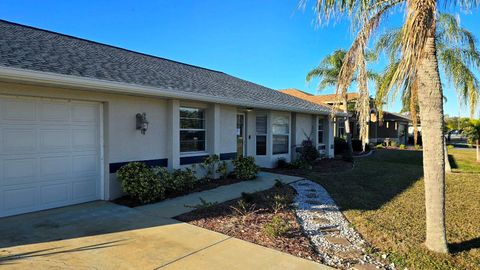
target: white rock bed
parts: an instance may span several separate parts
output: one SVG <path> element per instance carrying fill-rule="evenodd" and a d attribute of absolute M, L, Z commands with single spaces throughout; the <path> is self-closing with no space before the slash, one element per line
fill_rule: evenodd
<path fill-rule="evenodd" d="M 370 255 L 364 255 L 367 244 L 362 238 L 359 233 L 355 231 L 343 215 L 334 201 L 322 186 L 309 180 L 302 180 L 289 184 L 298 192 L 294 202 L 296 214 L 302 228 L 322 258 L 325 264 L 335 267 L 346 269 L 350 269 L 356 264 L 373 264 L 380 269 L 395 269 L 394 265 L 385 265 Z M 326 240 L 326 236 L 346 239 L 351 243 L 347 245 L 333 244 Z M 345 259 L 335 254 L 343 253 L 358 254 L 355 258 L 351 258 Z M 321 223 L 314 220 L 319 218 L 329 222 Z M 330 228 L 335 231 L 324 232 Z"/>

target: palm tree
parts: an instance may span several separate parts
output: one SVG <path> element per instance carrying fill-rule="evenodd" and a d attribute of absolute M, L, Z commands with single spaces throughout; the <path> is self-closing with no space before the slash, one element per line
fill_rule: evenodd
<path fill-rule="evenodd" d="M 452 82 L 460 98 L 466 105 L 470 107 L 470 117 L 473 118 L 475 113 L 480 93 L 480 84 L 472 69 L 476 70 L 480 70 L 480 53 L 477 48 L 476 43 L 476 38 L 467 30 L 461 27 L 459 21 L 455 16 L 445 13 L 441 13 L 437 15 L 436 41 L 437 51 L 437 57 L 439 61 L 439 66 L 445 75 L 448 82 Z M 375 50 L 377 54 L 384 51 L 389 58 L 390 62 L 384 72 L 378 84 L 376 97 L 377 103 L 385 103 L 391 93 L 392 88 L 389 88 L 393 74 L 398 66 L 400 60 L 401 50 L 402 33 L 401 29 L 394 29 L 382 35 L 376 43 Z M 414 144 L 417 145 L 417 139 L 418 101 L 417 92 L 418 88 L 415 82 L 404 84 L 401 90 L 402 100 L 405 109 L 409 110 L 411 115 L 414 129 Z M 393 97 L 397 94 L 395 90 L 400 90 L 393 88 Z"/>
<path fill-rule="evenodd" d="M 437 12 L 440 7 L 451 10 L 459 6 L 464 10 L 469 10 L 480 5 L 480 0 L 445 0 L 437 6 L 437 0 L 315 0 L 315 10 L 320 22 L 334 18 L 345 16 L 351 18 L 352 24 L 357 33 L 352 45 L 346 54 L 340 72 L 336 91 L 337 95 L 343 95 L 351 83 L 353 75 L 358 72 L 359 91 L 361 97 L 366 98 L 367 76 L 365 60 L 365 52 L 367 44 L 383 19 L 392 13 L 398 11 L 403 11 L 407 14 L 403 17 L 402 36 L 400 43 L 401 50 L 398 65 L 393 73 L 389 88 L 401 89 L 405 84 L 414 83 L 416 88 L 422 126 L 423 142 L 423 166 L 425 186 L 426 221 L 426 240 L 425 245 L 432 251 L 444 253 L 448 253 L 445 225 L 445 153 L 443 145 L 443 95 L 437 56 L 436 35 Z M 304 5 L 307 0 L 301 0 Z"/>
<path fill-rule="evenodd" d="M 306 77 L 306 81 L 309 82 L 313 79 L 316 78 L 320 79 L 318 86 L 318 90 L 323 90 L 328 87 L 336 87 L 338 84 L 338 79 L 347 50 L 339 49 L 328 55 L 320 62 L 320 64 L 309 72 Z M 351 159 L 353 150 L 352 151 L 351 133 L 349 119 L 349 117 L 345 117 L 345 131 L 347 139 L 347 156 Z M 341 104 L 343 104 L 343 110 L 348 116 L 348 101 L 346 93 L 335 103 L 337 108 Z M 379 80 L 379 75 L 372 71 L 368 71 L 367 74 L 368 78 L 375 81 Z M 376 59 L 376 55 L 371 52 L 366 52 L 367 61 L 372 61 Z M 360 132 L 360 137 L 362 140 L 364 146 L 368 138 L 368 134 L 363 134 L 366 132 Z M 355 110 L 360 110 L 365 107 L 362 106 L 356 102 Z M 352 81 L 357 80 L 353 76 Z"/>
<path fill-rule="evenodd" d="M 468 125 L 468 126 L 464 128 L 463 132 L 464 136 L 465 134 L 469 140 L 470 143 L 475 143 L 476 145 L 476 161 L 480 163 L 480 120 L 471 120 Z"/>

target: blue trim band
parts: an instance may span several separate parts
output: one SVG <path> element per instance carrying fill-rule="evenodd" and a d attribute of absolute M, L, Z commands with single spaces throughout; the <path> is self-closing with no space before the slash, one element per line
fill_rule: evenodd
<path fill-rule="evenodd" d="M 188 165 L 193 164 L 202 163 L 204 159 L 208 157 L 210 155 L 202 155 L 198 156 L 190 156 L 180 157 L 180 165 Z"/>
<path fill-rule="evenodd" d="M 109 172 L 111 173 L 115 173 L 123 166 L 131 162 L 141 162 L 151 167 L 157 166 L 166 167 L 168 166 L 168 160 L 166 157 L 165 159 L 145 160 L 130 161 L 124 162 L 110 163 L 109 166 Z"/>
<path fill-rule="evenodd" d="M 220 160 L 232 160 L 236 158 L 237 156 L 237 152 L 234 152 L 230 153 L 221 153 L 220 156 Z"/>

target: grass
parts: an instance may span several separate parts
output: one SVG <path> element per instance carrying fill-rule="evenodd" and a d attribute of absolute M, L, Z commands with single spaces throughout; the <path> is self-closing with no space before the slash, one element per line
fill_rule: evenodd
<path fill-rule="evenodd" d="M 373 155 L 366 158 L 357 158 L 354 169 L 340 173 L 320 176 L 311 173 L 308 177 L 322 184 L 330 193 L 355 228 L 375 247 L 388 254 L 388 259 L 396 265 L 398 270 L 404 267 L 411 269 L 480 269 L 480 165 L 475 163 L 475 151 L 449 150 L 456 164 L 455 173 L 447 174 L 446 201 L 446 209 L 447 235 L 450 245 L 451 255 L 435 254 L 427 250 L 423 245 L 425 238 L 424 184 L 422 178 L 422 152 L 415 151 L 379 150 Z"/>

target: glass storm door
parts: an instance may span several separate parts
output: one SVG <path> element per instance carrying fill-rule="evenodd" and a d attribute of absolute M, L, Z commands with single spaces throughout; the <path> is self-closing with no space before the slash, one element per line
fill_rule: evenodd
<path fill-rule="evenodd" d="M 245 154 L 245 114 L 237 114 L 237 127 L 236 131 L 237 141 L 237 156 L 244 156 Z"/>

